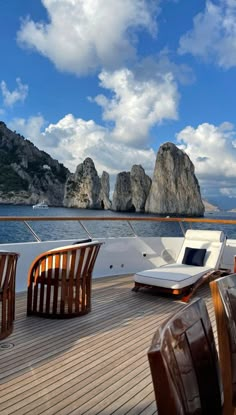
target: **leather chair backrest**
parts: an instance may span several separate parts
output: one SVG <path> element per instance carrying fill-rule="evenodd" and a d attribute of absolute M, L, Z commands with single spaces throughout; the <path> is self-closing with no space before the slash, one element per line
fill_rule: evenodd
<path fill-rule="evenodd" d="M 205 304 L 202 299 L 197 299 L 183 308 L 179 312 L 168 320 L 156 331 L 150 348 L 148 352 L 148 357 L 152 376 L 158 411 L 158 415 L 177 414 L 185 415 L 196 414 L 208 415 L 212 413 L 216 415 L 222 413 L 223 401 L 223 390 L 220 373 L 218 357 L 211 324 Z"/>

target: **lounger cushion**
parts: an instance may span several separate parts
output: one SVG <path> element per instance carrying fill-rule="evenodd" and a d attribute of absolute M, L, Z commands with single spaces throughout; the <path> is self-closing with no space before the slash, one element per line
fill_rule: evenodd
<path fill-rule="evenodd" d="M 187 230 L 183 243 L 176 261 L 176 263 L 181 264 L 183 260 L 185 252 L 185 248 L 188 247 L 199 249 L 206 249 L 206 254 L 204 258 L 204 262 L 203 265 L 212 268 L 218 269 L 220 261 L 226 240 L 225 235 L 223 231 L 219 231 L 211 230 L 213 231 L 203 230 Z"/>
<path fill-rule="evenodd" d="M 188 230 L 185 235 L 185 237 L 176 262 L 172 264 L 167 264 L 158 268 L 141 271 L 134 275 L 134 281 L 141 284 L 166 288 L 174 290 L 175 289 L 181 289 L 193 285 L 203 276 L 219 268 L 221 258 L 226 241 L 225 235 L 223 231 L 193 230 Z M 204 260 L 202 264 L 197 259 L 196 263 L 199 265 L 188 265 L 182 263 L 185 254 L 186 248 L 193 248 L 196 250 L 200 249 L 205 251 Z"/>
<path fill-rule="evenodd" d="M 213 230 L 198 230 L 188 229 L 186 232 L 185 237 L 186 239 L 191 240 L 197 241 L 197 240 L 210 242 L 213 241 L 223 242 L 225 238 L 225 235 L 223 231 Z"/>
<path fill-rule="evenodd" d="M 158 268 L 141 271 L 134 275 L 134 281 L 147 285 L 167 288 L 172 289 L 180 289 L 186 287 L 195 283 L 201 277 L 208 272 L 213 271 L 213 268 L 204 267 L 179 264 L 170 264 Z"/>
<path fill-rule="evenodd" d="M 206 249 L 200 248 L 194 248 L 186 247 L 185 250 L 184 256 L 182 262 L 182 264 L 198 266 L 203 266 L 206 253 Z"/>

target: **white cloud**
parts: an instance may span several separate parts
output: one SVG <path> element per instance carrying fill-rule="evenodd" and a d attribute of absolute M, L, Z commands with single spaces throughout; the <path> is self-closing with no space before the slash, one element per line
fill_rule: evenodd
<path fill-rule="evenodd" d="M 198 14 L 194 19 L 194 24 L 193 29 L 181 37 L 180 42 L 179 53 L 182 54 L 189 53 L 217 63 L 219 66 L 227 69 L 236 66 L 236 0 L 219 0 L 217 5 L 212 2 L 213 1 L 207 0 L 204 12 Z"/>
<path fill-rule="evenodd" d="M 43 144 L 41 138 L 41 130 L 45 124 L 45 122 L 44 118 L 40 115 L 36 116 L 33 116 L 26 120 L 23 118 L 16 118 L 9 122 L 8 125 L 9 128 L 14 131 L 19 132 L 26 138 L 27 138 L 34 143 L 38 147 Z"/>
<path fill-rule="evenodd" d="M 81 119 L 77 119 L 70 114 L 68 114 L 56 124 L 51 124 L 47 127 L 42 135 L 42 141 L 45 151 L 47 151 L 55 158 L 64 164 L 73 172 L 79 163 L 83 162 L 86 157 L 91 157 L 100 175 L 104 170 L 113 175 L 123 170 L 130 170 L 133 164 L 141 164 L 148 174 L 152 175 L 156 155 L 152 149 L 134 149 L 130 146 L 114 142 L 110 138 L 108 130 L 98 125 L 93 120 L 85 121 Z"/>
<path fill-rule="evenodd" d="M 195 82 L 195 76 L 192 68 L 186 64 L 177 64 L 170 59 L 171 53 L 167 48 L 163 48 L 159 54 L 148 56 L 144 58 L 135 66 L 136 76 L 147 79 L 149 78 L 154 79 L 169 73 L 173 74 L 174 79 L 179 83 L 185 85 L 191 84 Z"/>
<path fill-rule="evenodd" d="M 149 130 L 155 125 L 162 122 L 165 119 L 177 119 L 178 94 L 176 84 L 171 73 L 160 73 L 152 74 L 153 77 L 138 79 L 132 71 L 125 68 L 114 72 L 102 71 L 99 76 L 102 87 L 114 91 L 110 100 L 103 95 L 96 96 L 95 100 L 103 109 L 103 120 L 110 121 L 115 125 L 111 134 L 114 139 L 118 141 L 135 145 L 139 145 L 147 141 Z"/>
<path fill-rule="evenodd" d="M 22 83 L 20 78 L 17 78 L 16 81 L 17 85 L 16 89 L 11 92 L 10 91 L 7 87 L 6 81 L 2 80 L 0 85 L 2 94 L 3 96 L 3 101 L 5 106 L 10 107 L 12 106 L 18 101 L 24 102 L 28 94 L 28 85 Z"/>
<path fill-rule="evenodd" d="M 34 49 L 52 61 L 59 70 L 71 72 L 79 75 L 84 74 L 99 67 L 113 68 L 124 61 L 135 57 L 136 35 L 139 30 L 146 30 L 152 35 L 156 34 L 157 29 L 155 17 L 158 11 L 158 0 L 152 0 L 55 0 L 42 0 L 43 5 L 47 9 L 49 22 L 35 22 L 28 18 L 24 20 L 17 35 L 18 42 L 22 45 Z"/>
<path fill-rule="evenodd" d="M 141 164 L 148 175 L 152 176 L 156 155 L 153 149 L 147 147 L 149 136 L 149 130 L 158 123 L 167 118 L 177 119 L 178 93 L 176 84 L 171 73 L 167 73 L 156 64 L 155 71 L 146 74 L 145 65 L 135 73 L 125 68 L 121 70 L 113 72 L 102 71 L 99 76 L 102 87 L 108 90 L 109 99 L 103 95 L 98 96 L 93 100 L 103 107 L 103 118 L 110 123 L 105 126 L 96 124 L 93 120 L 87 121 L 75 117 L 71 114 L 66 115 L 55 124 L 51 124 L 43 131 L 45 120 L 41 115 L 26 120 L 22 118 L 15 119 L 8 125 L 12 129 L 18 131 L 31 141 L 40 149 L 45 151 L 61 162 L 73 172 L 79 163 L 83 162 L 86 157 L 91 157 L 94 161 L 100 175 L 104 169 L 111 175 L 115 175 L 122 170 L 130 170 L 134 164 Z"/>
<path fill-rule="evenodd" d="M 195 172 L 200 182 L 201 188 L 207 197 L 213 194 L 219 193 L 219 188 L 226 189 L 235 188 L 236 174 L 236 149 L 234 145 L 234 140 L 236 136 L 236 132 L 233 125 L 227 122 L 226 122 L 218 126 L 206 123 L 200 125 L 196 128 L 188 126 L 177 134 L 177 141 L 180 145 L 178 146 L 183 149 L 189 156 L 195 167 Z"/>
<path fill-rule="evenodd" d="M 116 175 L 122 171 L 130 171 L 133 164 L 141 164 L 149 176 L 152 177 L 156 156 L 155 152 L 151 149 L 135 149 L 127 145 L 112 141 L 108 130 L 92 121 L 85 121 L 81 119 L 77 119 L 69 113 L 56 124 L 50 124 L 41 134 L 38 129 L 42 128 L 44 122 L 43 118 L 37 117 L 33 117 L 27 121 L 22 119 L 15 120 L 8 126 L 22 134 L 37 146 L 40 150 L 44 150 L 55 159 L 62 163 L 72 172 L 74 172 L 78 164 L 82 163 L 86 157 L 91 157 L 100 176 L 104 170 L 110 174 L 111 184 L 113 188 Z"/>

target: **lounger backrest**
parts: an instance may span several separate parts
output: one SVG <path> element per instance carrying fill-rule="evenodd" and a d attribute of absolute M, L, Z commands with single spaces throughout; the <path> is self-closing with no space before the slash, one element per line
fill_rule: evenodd
<path fill-rule="evenodd" d="M 213 332 L 206 306 L 203 299 L 197 299 L 184 307 L 176 314 L 164 323 L 156 332 L 153 338 L 151 346 L 148 352 L 148 358 L 150 366 L 158 411 L 158 415 L 166 415 L 171 414 L 182 415 L 199 414 L 204 415 L 215 414 L 222 415 L 223 399 L 223 389 L 220 374 L 218 357 L 215 344 Z"/>
<path fill-rule="evenodd" d="M 218 269 L 219 267 L 221 258 L 226 241 L 225 235 L 223 231 L 213 230 L 191 230 L 186 230 L 185 238 L 176 262 L 178 263 L 182 263 L 186 247 L 195 248 L 204 248 L 207 250 L 204 261 L 204 266 L 211 268 Z"/>

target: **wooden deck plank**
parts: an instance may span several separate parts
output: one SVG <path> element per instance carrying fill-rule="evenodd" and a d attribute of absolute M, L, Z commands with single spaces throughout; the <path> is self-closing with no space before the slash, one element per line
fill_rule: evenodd
<path fill-rule="evenodd" d="M 149 310 L 148 311 L 143 306 L 142 312 L 140 316 L 138 315 L 139 311 L 137 309 L 137 315 L 135 324 L 140 326 L 139 321 L 141 319 L 143 319 L 143 312 L 145 312 L 146 318 L 149 317 L 149 313 L 153 314 L 154 309 L 149 306 Z M 80 342 L 80 348 L 82 345 L 83 342 L 84 344 L 87 349 L 88 343 L 89 343 L 93 341 L 94 333 L 91 333 L 91 329 L 90 332 L 90 337 L 88 338 L 85 336 Z M 111 338 L 110 337 L 110 333 L 108 329 L 108 333 L 103 333 L 96 335 L 96 341 L 100 338 L 105 339 L 105 337 Z M 20 356 L 18 356 L 18 352 L 15 352 L 14 356 L 12 360 L 15 366 L 15 361 L 17 361 L 19 366 L 20 364 Z M 160 313 L 162 312 L 159 311 L 159 321 L 165 319 L 166 315 L 165 312 Z M 62 332 L 60 330 L 59 335 L 59 339 L 57 345 L 61 344 L 60 339 L 61 334 L 67 334 L 67 332 L 66 331 Z M 125 334 L 125 327 L 122 327 L 117 329 L 117 335 L 119 332 L 119 330 L 124 332 Z M 7 370 L 9 371 L 11 361 L 7 360 L 9 361 L 4 365 L 7 366 Z M 37 350 L 33 349 L 32 353 L 36 355 L 38 360 L 38 355 Z M 129 319 L 128 314 L 126 314 L 127 318 L 125 323 L 129 324 Z M 51 339 L 53 340 L 57 339 L 58 335 L 58 333 Z M 45 347 L 44 354 L 48 347 L 48 343 Z M 135 325 L 134 329 L 136 330 L 139 329 Z M 173 311 L 177 308 L 175 307 L 177 306 L 173 307 Z M 2 364 L 2 369 L 3 371 L 4 364 Z M 155 311 L 157 312 L 158 308 L 156 307 Z M 68 336 L 66 337 L 67 341 L 69 340 Z M 106 320 L 103 324 L 103 325 L 106 324 Z M 29 357 L 29 353 L 27 352 L 28 357 Z M 65 342 L 65 339 L 61 341 Z M 20 350 L 20 353 L 22 353 L 22 350 Z M 153 317 L 154 317 L 155 320 L 155 314 Z M 141 327 L 140 327 L 141 330 L 143 328 Z M 97 325 L 96 330 L 98 327 Z M 108 328 L 107 326 L 106 331 Z M 22 355 L 21 358 L 23 359 Z M 119 316 L 118 319 L 120 318 Z M 36 362 L 36 357 L 35 360 Z"/>
<path fill-rule="evenodd" d="M 21 293 L 16 296 L 16 319 L 13 334 L 0 344 L 14 343 L 14 347 L 10 349 L 0 349 L 0 415 L 40 415 L 80 415 L 84 414 L 123 415 L 156 415 L 156 408 L 150 372 L 147 357 L 147 351 L 156 328 L 169 316 L 185 305 L 181 302 L 155 295 L 151 292 L 142 291 L 135 293 L 131 291 L 133 284 L 131 276 L 116 277 L 93 280 L 92 301 L 92 312 L 85 316 L 67 320 L 52 320 L 36 317 L 26 317 L 26 295 Z M 204 286 L 196 293 L 205 299 L 216 334 L 213 308 L 209 288 Z"/>
<path fill-rule="evenodd" d="M 110 379 L 109 374 L 111 369 L 113 372 L 117 371 L 118 373 L 117 378 L 120 376 L 119 372 L 122 368 L 122 358 L 124 361 L 124 367 L 127 368 L 127 361 L 130 355 L 135 367 L 135 360 L 133 357 L 136 353 L 141 362 L 143 355 L 145 356 L 145 364 L 146 362 L 146 357 L 143 353 L 145 335 L 144 335 L 140 342 L 133 342 L 133 347 L 129 346 L 125 352 L 122 344 L 115 355 L 106 349 L 106 357 L 102 357 L 102 353 L 104 356 L 104 349 L 102 352 L 100 357 L 96 355 L 96 359 L 100 361 L 99 367 L 94 367 L 96 364 L 86 364 L 86 361 L 81 363 L 78 358 L 78 363 L 74 361 L 72 366 L 67 369 L 60 369 L 40 378 L 40 383 L 44 383 L 45 390 L 47 390 L 47 396 L 49 399 L 50 389 L 51 386 L 53 392 L 55 388 L 55 376 L 57 376 L 56 380 L 57 384 L 56 394 L 60 395 L 60 398 L 66 398 L 66 393 L 64 390 L 64 379 L 67 375 L 67 386 L 70 387 L 69 394 L 74 393 L 78 395 L 81 395 L 81 388 L 77 393 L 78 377 L 80 382 L 83 381 L 86 387 L 86 377 L 87 379 L 88 387 L 87 388 L 89 392 L 91 388 L 94 388 L 94 384 L 93 379 L 98 380 L 100 385 L 107 376 L 108 378 L 108 387 Z M 17 396 L 19 400 L 24 399 L 24 403 L 26 403 L 27 394 L 30 398 L 34 397 L 35 401 L 37 397 L 38 385 L 39 381 L 30 381 L 30 390 L 28 385 L 20 388 L 18 383 L 17 392 Z M 14 398 L 14 390 L 12 395 L 8 394 L 8 398 L 11 398 L 11 404 L 13 404 Z M 50 398 L 55 400 L 55 391 Z M 83 394 L 87 392 L 85 387 L 83 387 Z M 1 399 L 2 408 L 4 408 L 3 401 L 5 399 Z M 109 364 L 109 372 L 107 369 L 107 364 Z M 152 335 L 152 331 L 150 331 L 150 338 Z M 42 397 L 42 391 L 39 396 Z M 90 357 L 93 358 L 94 354 Z M 26 391 L 24 394 L 24 388 Z"/>

